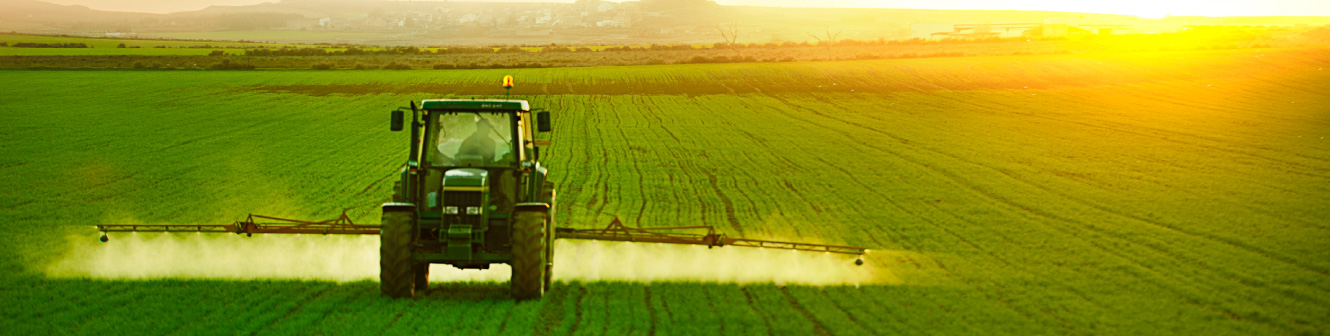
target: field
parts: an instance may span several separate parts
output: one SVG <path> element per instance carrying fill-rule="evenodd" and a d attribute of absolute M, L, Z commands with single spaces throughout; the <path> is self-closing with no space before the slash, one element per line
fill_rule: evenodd
<path fill-rule="evenodd" d="M 0 326 L 11 334 L 539 334 L 796 334 L 841 335 L 947 334 L 1330 334 L 1330 133 L 1330 49 L 1292 48 L 820 62 L 443 71 L 80 72 L 76 71 L 2 71 L 0 77 L 0 219 L 0 272 Z M 97 252 L 95 223 L 227 223 L 248 212 L 302 218 L 331 218 L 345 209 L 357 222 L 376 223 L 393 174 L 405 159 L 405 135 L 387 132 L 388 111 L 415 99 L 499 94 L 496 81 L 506 73 L 519 78 L 513 94 L 555 111 L 553 144 L 543 153 L 559 191 L 559 226 L 600 227 L 614 219 L 640 226 L 707 224 L 734 235 L 862 245 L 874 249 L 864 269 L 880 271 L 878 281 L 825 285 L 799 283 L 600 280 L 572 270 L 572 256 L 560 255 L 554 291 L 541 301 L 513 303 L 504 281 L 440 282 L 417 301 L 381 298 L 376 281 L 287 279 L 279 277 L 103 276 L 51 271 L 77 250 Z M 293 253 L 243 262 L 268 265 L 284 258 L 325 259 L 311 253 Z M 212 245 L 205 258 L 245 252 Z M 325 243 L 371 253 L 376 245 Z M 133 244 L 139 238 L 115 237 L 105 247 Z M 748 267 L 778 267 L 754 259 Z M 646 255 L 637 262 L 667 262 Z"/>
<path fill-rule="evenodd" d="M 207 55 L 214 50 L 229 48 L 231 53 L 239 54 L 244 52 L 235 48 L 249 48 L 312 47 L 312 45 L 222 41 L 184 41 L 80 37 L 10 34 L 0 34 L 0 41 L 12 45 L 19 43 L 38 43 L 49 44 L 82 43 L 87 45 L 91 48 L 34 48 L 0 47 L 0 56 L 113 56 L 117 55 L 136 56 L 196 56 Z M 194 48 L 210 44 L 214 48 Z M 116 48 L 122 43 L 128 48 Z"/>
<path fill-rule="evenodd" d="M 725 44 L 657 45 L 546 45 L 518 47 L 492 41 L 484 45 L 439 45 L 435 43 L 416 43 L 420 49 L 402 53 L 387 48 L 410 45 L 389 36 L 365 35 L 358 37 L 374 36 L 375 45 L 360 45 L 358 49 L 369 51 L 391 51 L 374 55 L 353 52 L 349 55 L 315 55 L 306 51 L 252 52 L 241 48 L 322 48 L 325 52 L 338 53 L 348 50 L 327 44 L 309 45 L 247 43 L 208 41 L 177 41 L 101 39 L 13 34 L 0 34 L 0 41 L 12 45 L 18 43 L 85 43 L 95 48 L 54 48 L 0 47 L 0 68 L 20 68 L 34 70 L 198 70 L 210 68 L 224 61 L 262 69 L 322 69 L 326 70 L 403 69 L 430 70 L 527 68 L 762 62 L 842 61 L 972 56 L 1047 55 L 1064 54 L 1166 51 L 1327 47 L 1330 42 L 1330 28 L 1213 27 L 1176 33 L 1101 36 L 1086 35 L 1039 38 L 1016 38 L 921 40 L 843 40 L 827 45 L 791 41 Z M 223 32 L 211 37 L 265 41 L 265 36 L 326 36 L 331 33 L 289 32 Z M 222 51 L 227 57 L 207 56 L 215 51 Z M 139 48 L 115 48 L 120 43 Z M 323 41 L 346 42 L 329 38 Z"/>
<path fill-rule="evenodd" d="M 180 39 L 223 40 L 239 40 L 277 42 L 326 41 L 339 42 L 343 39 L 352 38 L 359 40 L 374 40 L 383 41 L 392 39 L 386 34 L 368 33 L 332 32 L 286 31 L 219 31 L 215 32 L 184 32 L 150 33 L 144 34 L 148 37 L 157 38 Z"/>

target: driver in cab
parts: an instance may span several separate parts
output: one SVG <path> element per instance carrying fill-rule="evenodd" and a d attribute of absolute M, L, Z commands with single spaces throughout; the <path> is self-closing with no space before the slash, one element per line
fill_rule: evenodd
<path fill-rule="evenodd" d="M 486 119 L 481 119 L 476 122 L 475 132 L 462 141 L 456 158 L 462 161 L 472 161 L 466 159 L 471 158 L 479 157 L 482 163 L 489 163 L 494 162 L 496 147 L 495 141 L 489 136 L 493 128 Z"/>
<path fill-rule="evenodd" d="M 461 145 L 457 145 L 457 139 L 442 135 L 438 136 L 438 141 L 432 162 L 436 166 L 483 165 L 495 162 L 497 143 L 489 135 L 494 132 L 494 128 L 486 119 L 478 119 L 475 124 L 475 131 L 469 136 L 461 140 Z M 454 157 L 445 153 L 453 153 L 448 147 L 458 146 Z M 445 132 L 447 128 L 440 128 Z"/>

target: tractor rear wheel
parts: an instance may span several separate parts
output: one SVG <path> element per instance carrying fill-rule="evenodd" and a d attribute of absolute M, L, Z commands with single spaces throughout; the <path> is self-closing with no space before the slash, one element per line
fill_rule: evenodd
<path fill-rule="evenodd" d="M 428 263 L 420 263 L 413 266 L 414 280 L 414 288 L 415 292 L 423 293 L 428 287 L 429 268 L 430 264 Z"/>
<path fill-rule="evenodd" d="M 384 295 L 394 298 L 409 298 L 413 296 L 413 285 L 414 271 L 411 259 L 411 217 L 409 213 L 385 211 L 382 218 L 381 230 L 380 263 L 381 268 L 380 272 L 381 290 Z"/>
<path fill-rule="evenodd" d="M 514 214 L 512 237 L 512 248 L 513 258 L 511 264 L 512 269 L 511 288 L 513 297 L 518 300 L 539 299 L 543 296 L 547 258 L 546 251 L 547 238 L 546 229 L 546 217 L 544 213 L 529 211 L 519 211 Z"/>

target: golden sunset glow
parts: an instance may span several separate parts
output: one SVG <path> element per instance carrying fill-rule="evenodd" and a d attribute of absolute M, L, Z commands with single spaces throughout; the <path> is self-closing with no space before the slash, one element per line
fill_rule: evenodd
<path fill-rule="evenodd" d="M 586 335 L 1323 335 L 1330 329 L 1330 38 L 1329 0 L 0 0 L 0 247 L 0 335 Z"/>
<path fill-rule="evenodd" d="M 1330 1 L 1294 0 L 1248 1 L 1156 1 L 1136 0 L 1114 1 L 1059 1 L 1037 0 L 997 1 L 967 0 L 848 0 L 715 0 L 722 5 L 793 7 L 880 8 L 939 9 L 964 10 L 969 9 L 992 10 L 1027 10 L 1077 12 L 1130 15 L 1153 19 L 1163 18 L 1167 15 L 1180 16 L 1287 16 L 1330 15 Z M 51 0 L 52 3 L 82 5 L 93 9 L 158 13 L 198 10 L 211 6 L 232 6 L 251 5 L 276 1 L 268 0 Z M 525 2 L 570 3 L 574 0 L 474 0 L 470 2 Z M 376 0 L 362 0 L 367 3 Z"/>

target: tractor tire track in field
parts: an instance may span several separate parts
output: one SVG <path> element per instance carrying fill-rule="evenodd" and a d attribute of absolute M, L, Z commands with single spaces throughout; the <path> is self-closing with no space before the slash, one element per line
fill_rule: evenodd
<path fill-rule="evenodd" d="M 656 335 L 657 325 L 659 318 L 652 304 L 652 294 L 650 285 L 643 286 L 645 296 L 644 301 L 648 315 L 650 318 L 649 328 L 647 334 L 650 336 Z"/>
<path fill-rule="evenodd" d="M 609 150 L 610 146 L 606 141 L 607 135 L 603 128 L 597 128 L 601 130 L 597 139 L 600 140 L 602 157 L 604 160 L 601 166 L 601 172 L 598 177 L 597 186 L 601 187 L 600 201 L 600 206 L 596 210 L 594 215 L 595 223 L 600 224 L 599 217 L 605 213 L 605 208 L 612 202 L 619 199 L 612 192 L 612 178 L 613 171 L 608 170 L 609 167 L 614 167 L 611 162 L 622 159 L 622 156 L 611 156 Z M 614 118 L 613 126 L 606 128 L 615 129 L 621 128 L 622 124 L 619 114 L 624 112 L 616 109 L 612 101 L 606 100 L 610 106 L 609 113 L 596 113 L 597 117 L 607 114 Z M 603 125 L 608 124 L 608 118 L 604 118 L 599 124 Z M 617 214 L 613 217 L 617 220 Z"/>
<path fill-rule="evenodd" d="M 326 294 L 337 288 L 337 285 L 330 285 L 322 290 L 299 301 L 296 306 L 289 310 L 282 316 L 271 321 L 267 324 L 255 330 L 251 335 L 257 335 L 267 329 L 277 325 L 280 322 L 290 317 L 303 308 L 307 304 L 321 298 Z"/>
<path fill-rule="evenodd" d="M 585 286 L 580 285 L 577 287 L 578 293 L 577 298 L 574 304 L 574 319 L 572 324 L 566 333 L 569 334 L 575 334 L 583 321 L 583 314 L 584 314 L 582 306 L 588 292 Z"/>
<path fill-rule="evenodd" d="M 610 321 L 613 321 L 613 310 L 609 308 L 611 305 L 611 300 L 612 295 L 604 293 L 602 293 L 603 295 L 601 304 L 605 307 L 604 318 L 606 322 L 601 326 L 600 335 L 609 335 L 609 327 L 611 323 Z M 633 332 L 632 326 L 624 333 L 630 334 L 634 333 Z"/>
<path fill-rule="evenodd" d="M 1056 195 L 1063 199 L 1068 199 L 1103 212 L 1149 224 L 1189 236 L 1211 240 L 1226 244 L 1273 259 L 1300 267 L 1306 270 L 1312 271 L 1322 275 L 1327 275 L 1326 270 L 1318 268 L 1313 265 L 1301 263 L 1293 259 L 1270 253 L 1258 247 L 1242 244 L 1233 240 L 1201 232 L 1196 232 L 1169 225 L 1111 209 L 1107 207 L 1028 181 L 1016 177 L 1009 172 L 999 169 L 991 168 L 976 162 L 970 161 L 952 154 L 929 149 L 932 153 L 949 157 L 956 160 L 985 168 L 999 173 L 1013 180 L 1048 193 Z M 1245 277 L 1245 275 L 1230 273 L 1229 276 Z M 884 132 L 872 130 L 885 135 L 892 136 Z M 1219 268 L 1209 267 L 1213 270 L 1219 271 Z M 1179 257 L 1170 252 L 1160 251 Z M 1020 113 L 1015 113 L 1027 116 L 1031 115 Z M 1085 126 L 1098 127 L 1086 124 Z"/>
<path fill-rule="evenodd" d="M 745 296 L 748 305 L 756 314 L 762 318 L 766 328 L 766 334 L 770 336 L 775 336 L 775 331 L 771 322 L 771 318 L 768 314 L 763 312 L 756 304 L 752 294 L 748 289 L 748 287 L 739 287 Z"/>
<path fill-rule="evenodd" d="M 732 229 L 736 231 L 739 236 L 744 235 L 745 231 L 736 216 L 736 212 L 733 203 L 730 199 L 718 185 L 716 176 L 712 173 L 704 168 L 697 170 L 706 175 L 708 182 L 712 189 L 721 200 L 724 206 L 724 211 L 727 221 Z"/>
<path fill-rule="evenodd" d="M 945 95 L 935 95 L 957 104 L 970 106 L 987 111 L 1017 115 L 1024 117 L 1051 121 L 1076 125 L 1092 129 L 1099 129 L 1110 132 L 1122 133 L 1187 146 L 1193 146 L 1240 156 L 1245 156 L 1319 172 L 1330 172 L 1328 169 L 1308 166 L 1301 163 L 1272 158 L 1264 155 L 1212 145 L 1201 144 L 1201 141 L 1218 142 L 1219 140 L 1193 134 L 1167 130 L 1157 127 L 1149 127 L 1099 119 L 1093 120 L 1098 123 L 1108 124 L 1103 125 L 1082 121 L 1074 121 L 1056 118 L 1030 113 L 1022 113 L 1024 107 L 1000 102 L 995 100 L 986 100 L 982 102 L 990 105 L 983 105 L 978 102 Z M 1175 102 L 1175 104 L 1190 108 L 1212 110 L 1218 108 L 1211 105 L 1194 105 Z M 1309 173 L 1289 171 L 1287 172 L 1318 178 L 1324 178 L 1328 177 Z M 1173 138 L 1187 138 L 1199 140 L 1194 142 L 1176 140 Z M 1155 135 L 1150 133 L 1172 134 L 1174 136 L 1165 136 Z M 1313 158 L 1318 161 L 1327 162 L 1325 159 Z M 816 98 L 827 102 L 825 98 Z M 1140 128 L 1145 131 L 1133 131 Z"/>
<path fill-rule="evenodd" d="M 509 308 L 505 313 L 503 318 L 500 322 L 499 326 L 495 334 L 503 334 L 503 333 L 507 327 L 508 322 L 511 321 L 512 314 L 517 309 L 513 309 Z"/>
<path fill-rule="evenodd" d="M 177 335 L 197 325 L 201 322 L 205 323 L 217 318 L 219 314 L 224 314 L 234 307 L 242 307 L 241 311 L 252 309 L 255 307 L 264 307 L 265 305 L 255 304 L 261 302 L 265 299 L 270 300 L 274 299 L 270 296 L 247 295 L 237 299 L 224 300 L 225 303 L 219 306 L 210 306 L 211 310 L 206 314 L 196 319 L 190 320 L 180 325 L 170 332 L 164 335 Z M 201 302 L 210 302 L 211 296 L 207 299 L 205 299 Z M 236 316 L 222 316 L 226 318 L 231 318 Z"/>
<path fill-rule="evenodd" d="M 1178 279 L 1185 275 L 1163 272 L 1141 261 L 1141 257 L 1118 252 L 1116 246 L 1105 246 L 1106 242 L 1087 239 L 1075 234 L 1070 228 L 1048 224 L 1041 221 L 1028 221 L 1032 223 L 1037 223 L 1046 228 L 1059 231 L 1095 248 L 1104 253 L 1130 262 L 1140 270 L 1145 270 L 1159 277 L 1172 280 L 1177 283 L 1202 283 L 1191 279 Z M 1171 293 L 1193 305 L 1218 313 L 1230 314 L 1232 313 L 1216 304 L 1206 304 L 1202 301 L 1205 296 L 1198 291 L 1172 286 L 1166 281 L 1149 278 L 1139 273 L 1132 272 L 1131 275 L 1160 289 Z M 1091 231 L 1110 238 L 1118 238 L 1114 234 L 1096 226 L 1048 213 L 1024 207 L 1019 207 L 1026 214 L 1048 219 L 1058 222 L 1076 224 Z M 1177 257 L 1174 253 L 1161 250 L 1157 246 L 1124 240 L 1123 245 L 1139 245 L 1163 254 Z M 1019 206 L 1009 203 L 1003 198 L 990 195 L 989 200 L 1006 204 L 1013 207 Z M 986 192 L 975 188 L 969 188 L 971 192 L 986 194 Z M 1047 315 L 1052 313 L 1044 311 Z"/>
<path fill-rule="evenodd" d="M 635 226 L 642 227 L 642 217 L 646 214 L 647 204 L 651 201 L 643 197 L 645 193 L 642 189 L 645 187 L 645 174 L 642 173 L 640 166 L 641 161 L 636 153 L 632 144 L 630 136 L 624 131 L 624 127 L 615 127 L 620 131 L 620 135 L 625 141 L 625 146 L 630 149 L 629 153 L 633 153 L 630 156 L 632 168 L 637 178 L 638 197 L 636 199 L 637 202 L 641 202 L 641 206 L 637 209 L 637 215 L 634 219 Z M 648 105 L 643 102 L 635 105 L 640 106 Z M 635 103 L 639 99 L 635 97 L 634 99 Z M 644 113 L 638 113 L 639 115 Z"/>
<path fill-rule="evenodd" d="M 564 319 L 564 309 L 563 301 L 567 299 L 569 290 L 566 286 L 555 291 L 546 292 L 540 302 L 541 306 L 539 314 L 539 318 L 532 335 L 539 336 L 547 336 L 561 327 Z"/>
<path fill-rule="evenodd" d="M 597 168 L 593 188 L 597 193 L 593 195 L 593 200 L 598 200 L 599 205 L 592 215 L 593 221 L 598 227 L 601 222 L 600 217 L 606 214 L 604 210 L 610 203 L 617 199 L 612 192 L 611 179 L 614 172 L 608 169 L 615 166 L 611 164 L 620 158 L 609 151 L 610 146 L 604 128 L 597 127 L 598 133 L 597 139 L 600 145 L 600 154 L 599 158 L 601 163 Z M 612 100 L 605 100 L 609 108 L 601 111 L 608 111 L 608 113 L 594 113 L 600 125 L 606 124 L 609 118 L 604 116 L 607 114 L 615 119 L 617 126 L 618 114 L 622 112 L 617 110 Z M 597 201 L 593 201 L 588 206 L 589 211 L 591 205 L 596 205 Z"/>
<path fill-rule="evenodd" d="M 936 173 L 946 177 L 953 182 L 965 187 L 969 190 L 987 198 L 996 201 L 1000 204 L 1004 204 L 1010 208 L 1016 209 L 1020 209 L 1028 213 L 1037 214 L 1041 217 L 1049 218 L 1068 223 L 1076 223 L 1068 219 L 1043 213 L 1025 206 L 1019 205 L 1011 202 L 997 195 L 992 194 L 966 182 L 962 181 L 959 177 L 931 166 L 915 160 L 907 158 L 898 153 L 865 143 L 864 146 L 875 149 L 884 153 L 892 155 L 907 161 L 926 168 Z M 902 143 L 908 143 L 908 141 L 883 132 L 854 123 L 839 120 L 817 112 L 812 112 L 830 119 L 885 135 L 894 139 Z M 1102 251 L 1115 255 L 1126 260 L 1136 260 L 1122 254 L 1111 252 L 1109 248 L 1100 247 Z M 1176 288 L 1171 288 L 1160 283 L 1154 283 L 1160 285 L 1162 289 L 1173 291 L 1180 296 L 1185 298 L 1189 296 L 1176 291 Z M 1076 235 L 1066 229 L 1054 229 L 1060 231 L 1065 235 L 1075 237 Z M 1153 269 L 1139 262 L 1135 262 L 1138 267 L 1142 267 L 1146 269 Z M 798 104 L 794 104 L 790 102 L 785 102 L 785 105 L 800 108 Z M 1098 246 L 1100 245 L 1080 238 L 1081 241 Z M 808 125 L 819 125 L 819 124 L 805 121 Z M 953 232 L 951 235 L 964 239 Z M 776 97 L 774 98 L 784 101 L 782 98 Z M 842 132 L 834 130 L 832 132 Z M 936 153 L 941 154 L 947 155 L 944 153 Z M 845 136 L 849 136 L 846 132 Z M 883 199 L 890 199 L 885 197 Z M 1194 295 L 1189 297 L 1195 297 Z M 1100 232 L 1106 234 L 1108 233 Z M 1126 243 L 1131 244 L 1131 242 Z"/>
<path fill-rule="evenodd" d="M 850 321 L 854 325 L 875 335 L 881 335 L 877 327 L 866 324 L 858 318 L 856 317 L 854 313 L 847 309 L 845 307 L 841 302 L 846 300 L 834 298 L 824 289 L 819 289 L 818 294 L 827 299 L 826 300 Z"/>
<path fill-rule="evenodd" d="M 751 174 L 752 169 L 743 163 L 728 165 L 739 169 L 733 169 L 746 180 L 754 182 L 754 188 L 750 189 L 739 187 L 734 189 L 741 193 L 742 199 L 748 202 L 749 215 L 753 218 L 760 220 L 771 215 L 759 211 L 759 204 L 753 201 L 756 195 L 750 195 L 750 192 L 767 189 L 760 186 L 764 179 L 759 179 Z M 720 122 L 722 127 L 742 133 L 752 140 L 752 144 L 767 149 L 766 153 L 770 156 L 776 156 L 765 143 L 749 132 L 743 129 L 745 125 L 732 123 L 725 117 L 733 114 L 734 109 L 727 109 L 719 111 L 706 107 L 709 105 L 703 105 L 698 107 L 704 111 L 709 111 L 709 114 L 719 116 L 713 119 Z M 742 106 L 737 110 L 744 111 L 755 111 L 746 98 L 733 101 Z M 743 162 L 749 163 L 760 162 L 757 158 L 753 157 L 756 151 L 742 151 L 743 155 L 749 159 Z M 768 236 L 772 235 L 770 225 L 759 225 L 755 229 Z M 778 204 L 769 202 L 761 205 L 774 207 L 778 213 L 783 213 Z M 805 237 L 798 232 L 800 226 L 792 224 L 788 226 L 796 230 L 796 237 Z M 813 230 L 819 231 L 818 237 L 827 237 L 819 232 L 825 226 L 813 226 Z M 738 178 L 730 178 L 737 183 Z M 738 216 L 730 215 L 732 219 Z M 732 144 L 738 143 L 732 140 Z M 744 231 L 740 230 L 741 236 Z"/>
<path fill-rule="evenodd" d="M 1113 209 L 1109 207 L 1062 192 L 1017 178 L 1008 172 L 1000 169 L 994 169 L 999 172 L 1014 180 L 1020 181 L 1030 186 L 1103 212 L 1161 228 L 1187 236 L 1217 242 L 1285 263 L 1325 276 L 1330 276 L 1330 271 L 1315 265 L 1302 263 L 1295 258 L 1279 255 L 1261 248 L 1245 244 L 1239 241 L 1202 232 L 1197 232 L 1183 229 L 1177 226 L 1155 221 L 1139 216 Z M 1235 273 L 1228 273 L 1229 276 L 1243 277 L 1246 275 Z M 1216 271 L 1222 271 L 1218 268 L 1211 268 Z"/>
<path fill-rule="evenodd" d="M 981 195 L 997 204 L 1002 204 L 1012 209 L 1019 209 L 1025 213 L 1059 222 L 1075 224 L 1107 237 L 1116 238 L 1114 234 L 1081 222 L 1048 213 L 1017 204 L 963 181 L 958 177 L 946 172 L 936 171 L 948 177 L 954 182 L 966 186 L 966 189 L 976 194 Z M 1069 228 L 1044 223 L 1040 221 L 1028 221 L 1032 223 L 1037 223 L 1046 228 L 1061 232 L 1083 243 L 1094 246 L 1104 253 L 1129 261 L 1141 269 L 1149 270 L 1164 278 L 1175 278 L 1182 275 L 1173 273 L 1164 274 L 1134 257 L 1118 252 L 1112 247 L 1104 246 L 1102 242 L 1084 239 Z M 1199 298 L 1203 296 L 1193 292 L 1170 286 L 1167 283 L 1146 278 L 1138 274 L 1132 273 L 1138 278 L 1173 294 L 1191 303 L 1216 312 L 1224 312 L 1213 305 L 1203 305 Z M 1132 241 L 1124 241 L 1123 243 L 1129 245 L 1140 245 Z M 1148 248 L 1158 250 L 1157 246 L 1143 245 Z M 1050 312 L 1041 310 L 1045 315 L 1056 316 Z M 1180 283 L 1197 283 L 1193 281 L 1181 280 Z M 1173 255 L 1173 253 L 1160 250 L 1164 254 Z"/>
<path fill-rule="evenodd" d="M 378 335 L 383 335 L 397 323 L 405 314 L 406 310 L 410 309 L 410 305 L 402 310 L 397 311 L 393 316 L 393 317 L 387 324 L 383 326 Z"/>
<path fill-rule="evenodd" d="M 864 191 L 878 196 L 878 198 L 884 200 L 894 208 L 903 213 L 924 221 L 928 221 L 917 214 L 908 210 L 902 205 L 889 196 L 873 188 L 864 187 Z M 788 118 L 796 120 L 807 125 L 815 125 L 822 128 L 847 138 L 853 138 L 851 135 L 843 131 L 832 129 L 826 126 L 813 122 L 809 119 L 801 118 L 790 113 L 787 113 L 780 109 L 776 108 L 771 110 L 782 114 Z M 857 176 L 845 168 L 832 164 L 821 158 L 817 158 L 824 165 L 828 167 L 834 168 L 842 174 L 848 180 L 855 180 Z M 901 157 L 893 152 L 884 151 L 875 147 L 869 146 L 865 143 L 863 145 L 911 162 L 921 166 L 927 167 L 927 165 L 912 161 Z M 918 245 L 912 243 L 907 239 L 908 235 L 896 231 L 898 237 L 901 237 L 903 243 L 909 243 L 914 246 L 913 250 L 918 250 Z M 771 97 L 780 101 L 786 105 L 796 109 L 802 109 L 796 104 L 790 103 L 779 97 Z M 890 231 L 894 231 L 890 225 L 877 226 Z M 936 260 L 931 260 L 940 267 L 942 265 Z"/>
<path fill-rule="evenodd" d="M 913 147 L 927 151 L 936 155 L 946 156 L 955 160 L 1000 173 L 1009 177 L 1026 185 L 1044 190 L 1065 197 L 1072 197 L 1061 192 L 1056 192 L 1033 183 L 1016 178 L 997 169 L 991 168 L 979 163 L 964 159 L 953 154 L 943 152 L 923 147 Z M 1264 251 L 1251 246 L 1241 245 L 1235 245 L 1237 247 L 1269 257 L 1273 259 L 1292 264 L 1321 274 L 1326 276 L 1326 270 L 1313 268 L 1311 265 L 1303 264 L 1287 258 L 1283 258 L 1269 254 Z M 827 118 L 858 127 L 865 130 L 883 135 L 903 143 L 908 141 L 892 134 L 856 123 L 847 121 L 832 117 L 826 114 L 817 113 Z M 1164 226 L 1160 223 L 1151 223 L 1175 230 L 1186 235 L 1229 243 L 1211 235 L 1205 235 L 1195 232 Z M 1131 218 L 1133 217 L 1107 210 L 1101 206 L 1086 204 L 1079 199 L 1073 197 L 1069 199 L 1075 200 L 1083 204 L 1106 212 L 1125 217 Z M 1028 210 L 1026 207 L 1004 201 L 1007 205 Z M 955 181 L 960 182 L 959 177 L 947 173 L 948 176 Z M 996 195 L 991 195 L 984 191 L 984 194 L 994 199 L 1001 199 Z M 975 186 L 970 186 L 971 189 L 978 190 Z M 786 103 L 792 107 L 798 105 Z M 968 104 L 974 104 L 967 102 L 962 102 Z M 1217 270 L 1212 267 L 1211 270 Z M 1086 126 L 1097 127 L 1092 125 Z M 1139 220 L 1139 218 L 1132 218 Z"/>
<path fill-rule="evenodd" d="M 713 293 L 710 291 L 702 291 L 705 296 L 704 300 L 707 304 L 707 307 L 709 310 L 718 312 L 721 311 L 715 304 L 715 302 L 720 299 L 714 297 Z M 719 318 L 717 322 L 718 327 L 719 331 L 718 330 L 717 335 L 726 335 L 726 326 L 725 319 Z"/>
<path fill-rule="evenodd" d="M 663 113 L 651 99 L 651 97 L 644 97 L 644 103 L 641 107 L 644 109 L 643 115 L 655 122 L 648 120 L 648 124 L 663 126 L 653 128 L 653 130 L 662 131 L 673 140 L 673 146 L 679 146 L 683 144 L 679 137 L 672 132 L 669 127 L 663 127 L 666 125 Z M 671 204 L 682 204 L 679 194 L 681 188 L 670 188 L 671 196 Z M 676 220 L 682 218 L 682 207 L 674 206 L 674 214 L 672 218 Z M 674 183 L 675 174 L 665 174 L 671 186 L 681 185 Z M 657 152 L 661 151 L 665 148 L 670 148 L 671 146 L 657 146 Z M 670 158 L 674 159 L 678 157 L 671 154 Z M 679 160 L 675 160 L 676 165 Z M 664 157 L 663 154 L 658 156 Z"/>
<path fill-rule="evenodd" d="M 788 289 L 784 286 L 779 286 L 780 290 L 786 297 L 791 307 L 809 321 L 813 326 L 813 335 L 826 336 L 832 335 L 830 331 L 811 313 L 802 306 L 794 296 L 789 293 Z"/>
<path fill-rule="evenodd" d="M 1022 109 L 1014 105 L 1001 105 L 1008 108 L 1000 110 L 1025 117 L 1038 118 L 1058 122 L 1065 122 L 1081 126 L 1115 132 L 1120 131 L 1139 136 L 1186 145 L 1191 145 L 1207 147 L 1198 143 L 1183 142 L 1171 139 L 1167 136 L 1160 136 L 1142 133 L 1134 133 L 1127 131 L 1122 127 L 1132 128 L 1141 126 L 1106 121 L 1102 121 L 1116 124 L 1121 127 L 1110 127 L 1082 122 L 1072 122 L 1061 119 L 1026 113 L 1014 112 Z M 1302 192 L 1268 184 L 1263 180 L 1252 178 L 1238 174 L 1237 178 L 1243 179 L 1243 183 L 1261 185 L 1273 189 L 1293 193 L 1303 194 L 1309 197 L 1315 197 Z M 980 105 L 967 100 L 953 98 L 949 100 L 958 103 L 977 107 L 988 110 L 999 111 L 998 109 L 993 109 L 985 105 Z M 1183 137 L 1195 137 L 1204 141 L 1219 142 L 1221 139 L 1174 132 L 1168 133 Z M 1195 168 L 1182 166 L 1167 161 L 1157 163 L 1171 166 L 1182 171 L 1189 171 Z M 1168 131 L 1153 127 L 1143 127 L 1150 132 L 1160 133 Z M 1237 205 L 1251 209 L 1255 209 L 1248 203 L 1242 202 Z M 1300 221 L 1310 226 L 1320 226 L 1316 224 Z M 1152 93 L 1141 93 L 1140 95 L 1149 95 Z M 1199 106 L 1207 109 L 1211 106 Z M 1231 153 L 1242 153 L 1237 150 Z"/>

